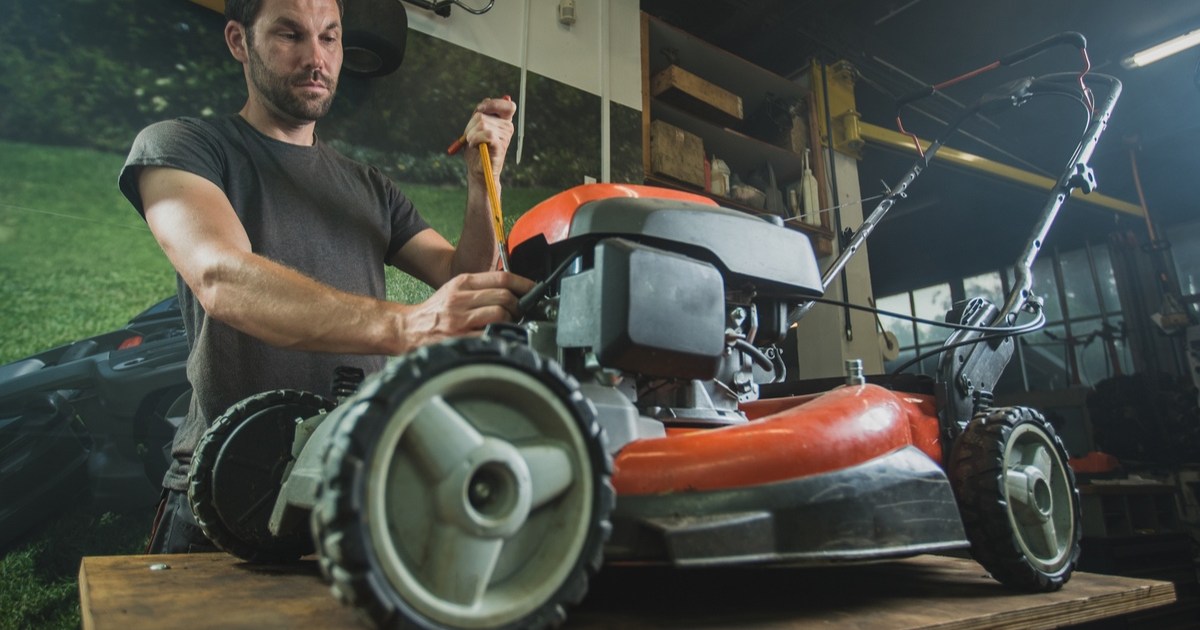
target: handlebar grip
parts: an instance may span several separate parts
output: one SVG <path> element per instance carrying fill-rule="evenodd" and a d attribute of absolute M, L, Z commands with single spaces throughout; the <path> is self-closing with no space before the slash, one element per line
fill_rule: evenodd
<path fill-rule="evenodd" d="M 1013 65 L 1026 60 L 1050 48 L 1060 44 L 1069 44 L 1081 50 L 1086 48 L 1086 38 L 1080 33 L 1072 31 L 1057 34 L 1039 42 L 1016 51 L 999 59 L 999 63 L 1003 66 Z"/>

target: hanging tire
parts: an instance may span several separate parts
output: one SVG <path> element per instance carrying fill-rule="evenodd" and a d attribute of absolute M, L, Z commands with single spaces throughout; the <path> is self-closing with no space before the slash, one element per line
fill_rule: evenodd
<path fill-rule="evenodd" d="M 323 397 L 304 391 L 284 389 L 261 393 L 242 400 L 213 422 L 202 437 L 192 457 L 188 495 L 193 514 L 207 537 L 220 549 L 250 562 L 287 562 L 313 552 L 311 533 L 306 530 L 278 538 L 269 531 L 269 520 L 291 460 L 297 421 L 333 410 L 335 403 Z"/>
<path fill-rule="evenodd" d="M 325 455 L 324 480 L 312 519 L 323 571 L 340 600 L 359 609 L 382 628 L 543 628 L 565 620 L 565 606 L 579 602 L 586 592 L 589 578 L 600 566 L 615 495 L 610 483 L 611 465 L 592 405 L 579 393 L 576 381 L 520 343 L 472 337 L 425 348 L 397 360 L 365 383 L 345 410 Z"/>
<path fill-rule="evenodd" d="M 949 470 L 973 557 L 1001 583 L 1020 590 L 1043 592 L 1059 590 L 1070 578 L 1079 558 L 1081 530 L 1080 503 L 1073 473 L 1067 464 L 1067 453 L 1051 425 L 1036 411 L 1027 407 L 993 409 L 976 415 L 953 446 Z"/>

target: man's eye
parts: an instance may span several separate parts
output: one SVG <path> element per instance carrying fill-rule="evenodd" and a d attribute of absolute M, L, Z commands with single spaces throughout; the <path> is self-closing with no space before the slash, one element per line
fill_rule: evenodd
<path fill-rule="evenodd" d="M 281 32 L 280 35 L 283 38 L 289 40 L 294 40 L 298 39 L 298 35 L 293 32 Z"/>

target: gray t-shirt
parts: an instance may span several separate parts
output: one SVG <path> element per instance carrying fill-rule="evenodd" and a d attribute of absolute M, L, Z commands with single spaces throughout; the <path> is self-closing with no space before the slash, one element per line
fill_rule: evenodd
<path fill-rule="evenodd" d="M 296 146 L 264 136 L 238 115 L 212 121 L 184 118 L 153 124 L 138 134 L 119 179 L 120 190 L 143 216 L 145 211 L 137 186 L 137 166 L 164 166 L 191 172 L 211 181 L 225 192 L 247 233 L 254 252 L 343 291 L 383 299 L 386 295 L 384 265 L 413 235 L 428 227 L 409 201 L 379 170 L 350 160 L 318 140 L 313 146 Z M 384 357 L 303 352 L 274 347 L 208 317 L 188 285 L 176 279 L 190 348 L 187 372 L 193 390 L 192 407 L 172 446 L 175 460 L 164 481 L 164 487 L 185 491 L 191 456 L 206 427 L 233 404 L 253 394 L 280 388 L 301 389 L 330 397 L 336 366 L 359 367 L 370 373 L 382 367 Z"/>

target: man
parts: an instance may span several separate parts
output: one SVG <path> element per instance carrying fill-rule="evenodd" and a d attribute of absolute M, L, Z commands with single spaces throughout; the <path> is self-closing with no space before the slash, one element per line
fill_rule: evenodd
<path fill-rule="evenodd" d="M 181 119 L 154 124 L 138 135 L 119 181 L 122 191 L 144 218 L 178 274 L 178 286 L 191 350 L 187 372 L 194 392 L 189 412 L 173 443 L 174 463 L 164 480 L 165 496 L 151 541 L 151 551 L 168 553 L 210 549 L 192 516 L 185 495 L 190 458 L 206 427 L 231 405 L 251 394 L 285 387 L 329 394 L 335 366 L 361 367 L 368 373 L 381 367 L 383 358 L 447 338 L 478 332 L 489 323 L 511 320 L 516 315 L 517 299 L 533 285 L 528 279 L 495 270 L 497 254 L 478 151 L 467 151 L 469 183 L 464 223 L 457 248 L 427 226 L 406 197 L 377 170 L 348 160 L 319 141 L 314 125 L 330 108 L 342 64 L 341 0 L 228 0 L 225 39 L 232 56 L 242 63 L 249 97 L 239 113 L 222 120 Z M 487 143 L 498 175 L 512 134 L 513 103 L 489 98 L 479 104 L 464 131 L 469 147 Z M 438 289 L 427 301 L 410 306 L 385 301 L 383 263 L 393 265 Z"/>

